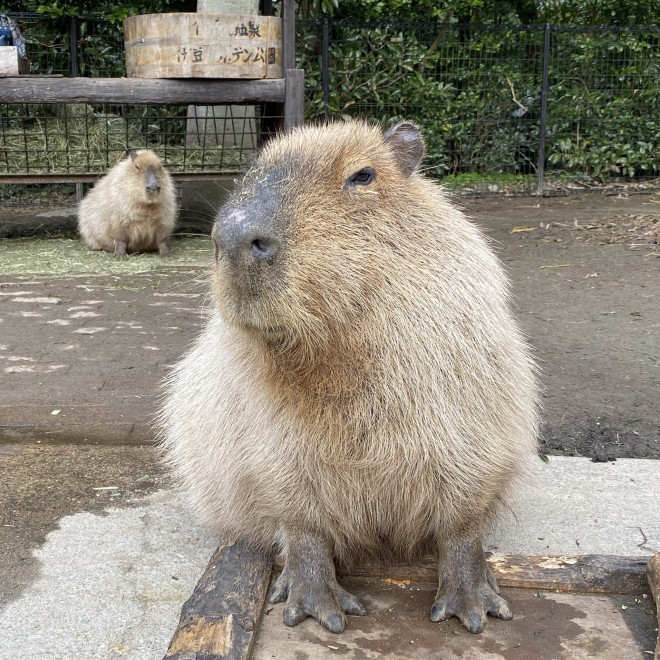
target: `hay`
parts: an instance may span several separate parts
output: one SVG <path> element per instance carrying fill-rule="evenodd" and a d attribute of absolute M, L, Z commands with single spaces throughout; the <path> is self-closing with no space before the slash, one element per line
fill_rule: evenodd
<path fill-rule="evenodd" d="M 225 149 L 221 146 L 192 147 L 186 144 L 186 134 L 163 134 L 156 125 L 146 127 L 153 135 L 144 134 L 144 122 L 134 117 L 122 117 L 108 113 L 98 113 L 88 104 L 56 105 L 54 114 L 43 113 L 32 117 L 3 118 L 0 127 L 0 174 L 103 173 L 126 155 L 127 149 L 148 147 L 156 151 L 172 171 L 202 170 L 207 171 L 235 171 L 244 169 L 254 154 L 249 150 Z M 181 144 L 165 143 L 168 138 Z"/>
<path fill-rule="evenodd" d="M 42 238 L 4 239 L 0 240 L 0 275 L 42 275 L 61 276 L 77 274 L 136 274 L 146 272 L 162 271 L 177 267 L 203 267 L 210 269 L 213 258 L 212 241 L 207 237 L 189 237 L 181 238 L 173 237 L 170 242 L 171 258 L 163 259 L 156 253 L 130 255 L 126 260 L 120 261 L 110 254 L 104 252 L 90 251 L 78 239 L 54 239 Z"/>

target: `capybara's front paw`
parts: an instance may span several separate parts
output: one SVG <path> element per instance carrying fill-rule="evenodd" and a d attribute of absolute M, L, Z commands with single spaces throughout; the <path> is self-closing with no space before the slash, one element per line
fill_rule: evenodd
<path fill-rule="evenodd" d="M 366 610 L 357 598 L 342 588 L 334 579 L 325 581 L 314 577 L 290 575 L 285 569 L 276 582 L 269 596 L 269 602 L 276 603 L 286 600 L 286 606 L 284 612 L 284 624 L 293 628 L 309 616 L 313 617 L 325 628 L 331 632 L 338 633 L 343 631 L 346 623 L 344 613 L 354 615 L 366 615 Z"/>
<path fill-rule="evenodd" d="M 507 621 L 512 619 L 513 615 L 506 601 L 495 592 L 485 580 L 484 583 L 474 588 L 470 588 L 463 586 L 447 585 L 439 590 L 435 602 L 432 607 L 430 617 L 432 621 L 437 622 L 446 620 L 455 615 L 471 633 L 481 633 L 486 625 L 487 613 Z"/>

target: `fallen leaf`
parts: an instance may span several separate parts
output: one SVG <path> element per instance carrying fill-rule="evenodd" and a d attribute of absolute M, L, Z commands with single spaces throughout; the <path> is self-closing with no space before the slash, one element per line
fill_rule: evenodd
<path fill-rule="evenodd" d="M 385 578 L 383 581 L 386 583 L 401 587 L 401 588 L 405 588 L 406 586 L 410 585 L 411 581 L 409 580 L 402 580 L 391 578 Z"/>
<path fill-rule="evenodd" d="M 538 267 L 541 269 L 551 269 L 558 268 L 569 267 L 572 265 L 568 264 L 560 264 L 558 265 L 542 265 Z"/>
<path fill-rule="evenodd" d="M 535 230 L 535 228 L 531 227 L 516 227 L 512 228 L 511 233 L 515 233 L 530 232 Z"/>
<path fill-rule="evenodd" d="M 53 410 L 51 413 L 51 415 L 57 415 L 62 411 L 60 410 Z"/>

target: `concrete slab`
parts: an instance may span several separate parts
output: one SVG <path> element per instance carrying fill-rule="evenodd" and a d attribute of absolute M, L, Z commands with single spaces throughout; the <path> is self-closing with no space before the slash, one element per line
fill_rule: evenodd
<path fill-rule="evenodd" d="M 81 513 L 63 518 L 58 529 L 48 535 L 46 542 L 35 554 L 40 564 L 40 576 L 19 599 L 8 605 L 0 614 L 0 660 L 35 659 L 115 659 L 148 660 L 162 658 L 178 621 L 181 606 L 190 594 L 218 541 L 217 537 L 191 525 L 189 513 L 171 492 L 161 491 L 145 499 L 140 507 L 128 509 L 109 509 L 105 515 Z"/>
<path fill-rule="evenodd" d="M 529 480 L 520 491 L 511 514 L 503 516 L 485 542 L 485 549 L 508 554 L 537 555 L 611 554 L 628 556 L 649 555 L 660 551 L 660 465 L 658 461 L 643 459 L 619 459 L 614 462 L 595 463 L 588 459 L 556 456 L 550 456 L 548 463 L 539 462 Z"/>
<path fill-rule="evenodd" d="M 44 277 L 8 278 L 0 284 L 0 418 L 0 441 L 78 442 L 112 444 L 139 444 L 153 439 L 152 424 L 160 384 L 167 370 L 198 331 L 201 321 L 201 304 L 207 291 L 202 272 L 167 268 L 159 272 L 134 275 L 127 279 L 110 275 L 54 278 Z"/>

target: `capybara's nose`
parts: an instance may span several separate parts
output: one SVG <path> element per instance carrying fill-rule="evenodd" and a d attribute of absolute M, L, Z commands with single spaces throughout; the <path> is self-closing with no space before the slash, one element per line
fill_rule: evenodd
<path fill-rule="evenodd" d="M 278 244 L 276 240 L 269 238 L 256 238 L 251 241 L 253 258 L 257 261 L 263 261 L 270 265 L 273 265 L 278 249 Z"/>
<path fill-rule="evenodd" d="M 234 210 L 217 218 L 212 234 L 218 252 L 233 261 L 245 264 L 252 262 L 274 265 L 279 249 L 279 241 L 271 235 L 266 226 L 257 220 L 250 220 L 244 210 Z"/>
<path fill-rule="evenodd" d="M 159 192 L 161 188 L 159 184 L 156 184 L 152 185 L 148 185 L 146 188 L 147 193 L 152 193 Z"/>

